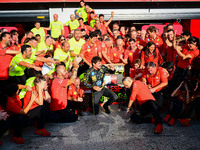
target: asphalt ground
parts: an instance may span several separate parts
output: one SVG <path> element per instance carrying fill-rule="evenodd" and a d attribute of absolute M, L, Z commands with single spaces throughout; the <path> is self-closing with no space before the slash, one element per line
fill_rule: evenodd
<path fill-rule="evenodd" d="M 117 105 L 111 105 L 111 114 L 106 114 L 103 110 L 97 115 L 84 116 L 80 116 L 78 121 L 74 123 L 47 123 L 45 128 L 51 133 L 51 137 L 42 137 L 34 134 L 35 127 L 30 127 L 23 130 L 23 139 L 25 139 L 25 143 L 21 145 L 18 145 L 12 142 L 11 141 L 12 134 L 5 135 L 1 140 L 3 144 L 0 148 L 0 150 L 196 150 L 200 149 L 200 119 L 191 121 L 191 127 L 184 127 L 178 122 L 172 127 L 170 127 L 166 124 L 164 124 L 164 129 L 161 135 L 154 134 L 155 124 L 133 124 L 130 120 L 126 120 L 122 119 L 124 112 L 119 110 Z"/>

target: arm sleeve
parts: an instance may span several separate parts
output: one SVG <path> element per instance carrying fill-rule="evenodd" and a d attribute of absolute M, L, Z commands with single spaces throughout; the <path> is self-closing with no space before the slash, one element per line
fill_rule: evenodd
<path fill-rule="evenodd" d="M 141 58 L 141 65 L 145 66 L 143 65 L 145 65 L 145 61 L 144 56 L 145 58 L 145 53 L 146 52 L 142 51 Z"/>
<path fill-rule="evenodd" d="M 33 91 L 27 91 L 24 98 L 24 103 L 23 108 L 27 108 L 26 107 L 28 104 L 31 98 L 32 92 Z"/>
<path fill-rule="evenodd" d="M 192 58 L 192 59 L 198 56 L 199 54 L 199 50 L 197 51 L 197 50 L 191 53 L 190 54 Z"/>
<path fill-rule="evenodd" d="M 106 74 L 107 73 L 114 74 L 116 70 L 114 70 L 114 71 L 103 65 L 102 64 L 102 68 Z"/>
<path fill-rule="evenodd" d="M 85 74 L 83 80 L 83 85 L 88 88 L 92 88 L 93 87 L 92 84 L 88 83 L 89 82 L 90 74 L 90 70 L 88 70 Z"/>
<path fill-rule="evenodd" d="M 163 68 L 162 67 L 161 74 L 161 83 L 165 83 L 168 82 L 168 74 L 167 70 L 166 70 Z"/>
<path fill-rule="evenodd" d="M 7 107 L 7 111 L 8 110 L 15 113 L 16 114 L 17 114 L 23 109 L 18 105 L 17 104 L 17 103 L 13 101 L 8 99 L 7 105 L 6 109 Z"/>
<path fill-rule="evenodd" d="M 6 54 L 6 50 L 4 49 L 0 49 L 0 55 L 5 55 Z"/>

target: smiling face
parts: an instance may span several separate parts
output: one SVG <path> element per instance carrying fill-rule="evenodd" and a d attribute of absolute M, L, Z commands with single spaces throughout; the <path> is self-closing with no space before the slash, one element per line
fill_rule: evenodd
<path fill-rule="evenodd" d="M 93 68 L 97 69 L 101 69 L 102 64 L 101 61 L 97 61 L 97 63 L 93 63 Z"/>
<path fill-rule="evenodd" d="M 197 46 L 196 47 L 197 43 L 190 42 L 189 41 L 188 46 L 190 50 L 194 50 Z"/>
<path fill-rule="evenodd" d="M 31 58 L 32 50 L 30 46 L 29 48 L 27 48 L 24 52 L 24 54 L 27 59 Z"/>
<path fill-rule="evenodd" d="M 77 40 L 75 41 L 79 41 L 81 37 L 81 31 L 75 31 L 74 34 L 74 38 Z"/>
<path fill-rule="evenodd" d="M 153 53 L 155 49 L 155 45 L 154 44 L 152 45 L 148 48 L 150 53 Z"/>
<path fill-rule="evenodd" d="M 172 31 L 168 32 L 168 37 L 169 41 L 173 41 L 174 39 L 174 33 L 175 32 Z"/>

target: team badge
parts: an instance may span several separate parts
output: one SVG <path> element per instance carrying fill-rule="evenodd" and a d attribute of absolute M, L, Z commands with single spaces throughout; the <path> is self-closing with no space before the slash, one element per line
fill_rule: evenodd
<path fill-rule="evenodd" d="M 100 79 L 99 82 L 98 80 L 96 84 L 98 85 L 96 86 L 99 86 L 103 83 L 102 82 Z"/>
<path fill-rule="evenodd" d="M 96 76 L 92 76 L 92 81 L 95 82 L 96 82 L 97 78 L 96 80 Z"/>
<path fill-rule="evenodd" d="M 74 96 L 75 95 L 78 93 L 74 92 Z"/>
<path fill-rule="evenodd" d="M 116 53 L 114 53 L 114 56 L 116 56 Z"/>
<path fill-rule="evenodd" d="M 90 50 L 92 49 L 88 49 L 88 52 L 92 51 Z"/>
<path fill-rule="evenodd" d="M 133 53 L 129 53 L 130 57 L 132 54 Z"/>

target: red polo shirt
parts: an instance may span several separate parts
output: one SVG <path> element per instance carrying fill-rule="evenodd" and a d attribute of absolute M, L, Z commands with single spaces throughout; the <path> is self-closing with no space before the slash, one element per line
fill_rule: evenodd
<path fill-rule="evenodd" d="M 5 111 L 9 114 L 7 115 L 19 114 L 19 113 L 22 109 L 22 103 L 18 95 L 17 94 L 16 98 L 8 97 L 7 100 L 7 105 Z"/>
<path fill-rule="evenodd" d="M 67 97 L 71 97 L 75 99 L 79 99 L 77 98 L 82 97 L 84 96 L 84 90 L 79 88 L 78 90 L 74 85 L 70 85 L 68 91 Z"/>
<path fill-rule="evenodd" d="M 85 25 L 82 27 L 80 26 L 76 29 L 82 30 L 80 29 L 85 29 L 87 35 L 90 35 L 88 34 L 94 30 L 90 27 L 91 26 Z"/>
<path fill-rule="evenodd" d="M 141 52 L 142 51 L 137 48 L 135 51 L 129 49 L 125 50 L 124 59 L 128 59 L 130 62 L 132 69 L 134 66 L 134 62 L 136 59 L 140 59 Z"/>
<path fill-rule="evenodd" d="M 23 109 L 25 109 L 30 101 L 31 100 L 31 96 L 33 91 L 37 91 L 35 90 L 35 86 L 33 86 L 31 91 L 27 91 L 25 97 L 24 98 L 24 102 Z M 30 110 L 31 110 L 39 106 L 36 102 L 33 102 L 31 107 Z M 43 93 L 43 98 L 45 95 L 43 91 Z M 39 98 L 39 94 L 38 96 L 35 98 Z"/>
<path fill-rule="evenodd" d="M 122 63 L 121 58 L 120 60 L 120 55 L 124 55 L 124 51 L 123 47 L 122 50 L 118 50 L 117 46 L 116 48 L 115 46 L 113 49 L 112 47 L 111 53 L 111 57 L 112 63 Z"/>
<path fill-rule="evenodd" d="M 182 53 L 185 55 L 191 54 L 190 55 L 193 57 L 191 59 L 187 59 L 183 60 L 182 57 L 178 56 L 177 62 L 178 60 L 177 67 L 185 69 L 188 69 L 188 66 L 192 64 L 193 59 L 199 55 L 199 50 L 196 48 L 197 49 L 193 50 L 192 51 L 187 49 L 183 49 Z"/>
<path fill-rule="evenodd" d="M 161 55 L 166 57 L 166 61 L 174 62 L 172 63 L 175 64 L 175 60 L 176 60 L 177 53 L 173 46 L 171 47 L 170 47 L 166 45 L 168 44 L 164 43 L 161 48 L 160 51 Z"/>
<path fill-rule="evenodd" d="M 133 81 L 132 85 L 132 89 L 130 99 L 131 101 L 135 101 L 137 99 L 139 105 L 143 104 L 144 103 L 149 100 L 154 100 L 155 102 L 155 99 L 151 93 L 148 87 L 143 82 L 136 80 L 137 81 Z"/>
<path fill-rule="evenodd" d="M 161 45 L 163 45 L 163 41 L 161 37 L 157 35 L 155 39 L 149 38 L 151 37 L 146 37 L 145 40 L 146 44 L 147 43 L 151 41 L 154 42 L 157 48 L 160 48 Z"/>
<path fill-rule="evenodd" d="M 98 53 L 101 52 L 101 48 L 99 44 L 98 42 L 97 44 L 97 42 L 92 45 L 90 41 L 88 41 L 82 46 L 81 51 L 80 55 L 81 54 L 82 54 L 86 60 L 90 63 L 91 63 L 91 61 L 94 56 L 98 56 Z"/>
<path fill-rule="evenodd" d="M 100 27 L 99 31 L 100 30 L 102 35 L 107 34 L 107 29 L 103 23 L 102 25 L 101 23 Z M 97 29 L 96 26 L 94 26 L 93 31 L 95 31 Z"/>
<path fill-rule="evenodd" d="M 142 69 L 138 69 L 130 68 L 129 73 L 129 77 L 134 78 L 135 77 L 140 73 L 144 74 L 144 70 Z M 139 80 L 141 80 L 143 78 L 141 77 Z"/>
<path fill-rule="evenodd" d="M 145 47 L 146 45 L 145 41 L 139 38 L 137 38 L 136 41 L 136 46 L 139 48 L 141 46 Z M 127 41 L 126 43 L 126 47 L 127 49 L 130 45 L 129 46 L 129 41 Z"/>
<path fill-rule="evenodd" d="M 52 99 L 50 105 L 50 110 L 55 111 L 65 109 L 67 105 L 67 84 L 69 80 L 70 79 L 61 79 L 57 77 L 52 81 L 51 92 Z"/>
<path fill-rule="evenodd" d="M 145 51 L 142 51 L 141 58 L 141 65 L 143 65 L 143 66 L 147 63 L 151 61 L 155 63 L 157 66 L 160 65 L 163 61 L 163 59 L 157 48 L 156 49 L 156 55 L 158 55 L 154 58 L 153 52 L 152 54 L 149 54 L 149 56 L 146 56 Z"/>
<path fill-rule="evenodd" d="M 147 84 L 151 85 L 152 89 L 153 88 L 157 86 L 161 83 L 165 83 L 168 82 L 168 78 L 169 74 L 168 74 L 167 70 L 161 67 L 158 67 L 158 68 L 155 74 L 154 75 L 150 75 L 148 72 L 148 71 L 142 76 L 147 80 Z M 156 92 L 158 92 L 163 89 L 161 88 L 159 89 L 157 89 Z"/>
<path fill-rule="evenodd" d="M 13 57 L 13 55 L 7 54 L 6 55 L 6 50 L 11 49 L 10 47 L 3 48 L 0 42 L 0 80 L 7 80 L 9 78 L 9 74 L 8 72 L 10 63 Z"/>

